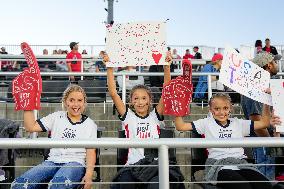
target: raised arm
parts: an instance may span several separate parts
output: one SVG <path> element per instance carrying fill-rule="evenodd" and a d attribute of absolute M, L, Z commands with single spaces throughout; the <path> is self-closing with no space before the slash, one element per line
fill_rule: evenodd
<path fill-rule="evenodd" d="M 42 129 L 38 123 L 35 119 L 34 113 L 32 109 L 31 111 L 24 111 L 24 126 L 26 131 L 31 132 L 41 132 L 42 130 Z"/>
<path fill-rule="evenodd" d="M 165 60 L 168 64 L 169 65 L 164 65 L 164 85 L 168 84 L 170 82 L 171 78 L 170 69 L 170 65 L 172 62 L 172 56 L 170 52 L 170 50 L 167 54 L 167 56 Z M 158 114 L 161 115 L 163 114 L 164 108 L 163 100 L 161 97 L 158 104 L 156 107 Z"/>
<path fill-rule="evenodd" d="M 263 109 L 261 119 L 259 121 L 255 121 L 254 124 L 254 130 L 264 129 L 269 127 L 270 125 L 270 123 L 271 113 L 268 105 L 264 104 L 263 105 Z"/>
<path fill-rule="evenodd" d="M 183 118 L 178 116 L 176 117 L 175 118 L 175 125 L 177 130 L 180 131 L 191 131 L 193 128 L 192 129 L 192 125 L 193 124 L 184 122 Z"/>
<path fill-rule="evenodd" d="M 126 111 L 126 107 L 125 105 L 118 94 L 116 89 L 116 85 L 113 72 L 113 68 L 112 67 L 108 67 L 107 70 L 107 82 L 109 94 L 111 97 L 117 109 L 118 113 L 122 116 L 124 115 Z M 107 54 L 104 54 L 103 57 L 103 61 L 104 63 L 109 62 L 109 58 Z"/>

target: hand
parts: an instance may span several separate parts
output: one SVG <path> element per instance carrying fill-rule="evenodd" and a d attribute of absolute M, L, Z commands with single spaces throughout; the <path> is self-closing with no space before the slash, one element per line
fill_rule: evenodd
<path fill-rule="evenodd" d="M 271 90 L 272 89 L 268 88 L 264 91 L 268 94 L 271 94 Z"/>
<path fill-rule="evenodd" d="M 37 61 L 34 55 L 32 50 L 28 44 L 24 42 L 20 45 L 28 65 L 28 68 L 26 69 L 15 78 L 13 80 L 12 85 L 13 83 L 12 93 L 14 98 L 15 104 L 15 110 L 35 110 L 35 109 L 39 110 L 40 108 L 40 98 L 42 90 L 42 81 Z"/>
<path fill-rule="evenodd" d="M 83 185 L 84 183 L 84 189 L 91 189 L 92 185 L 92 176 L 86 175 L 85 175 L 82 180 L 83 181 L 81 181 Z"/>
<path fill-rule="evenodd" d="M 168 62 L 169 66 L 172 62 L 172 58 L 173 59 L 170 51 L 168 51 L 166 55 L 165 62 Z"/>
<path fill-rule="evenodd" d="M 274 128 L 278 125 L 281 125 L 282 121 L 281 123 L 280 117 L 275 115 L 274 112 L 274 110 L 273 110 L 271 119 L 270 120 L 270 126 L 271 124 Z"/>

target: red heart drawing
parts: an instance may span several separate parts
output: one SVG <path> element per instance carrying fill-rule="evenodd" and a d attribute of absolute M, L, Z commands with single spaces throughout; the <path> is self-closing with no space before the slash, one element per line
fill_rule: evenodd
<path fill-rule="evenodd" d="M 282 84 L 284 89 L 284 82 Z"/>
<path fill-rule="evenodd" d="M 159 62 L 162 56 L 162 54 L 158 53 L 160 54 L 156 54 L 152 53 L 152 56 L 156 64 L 159 64 Z"/>

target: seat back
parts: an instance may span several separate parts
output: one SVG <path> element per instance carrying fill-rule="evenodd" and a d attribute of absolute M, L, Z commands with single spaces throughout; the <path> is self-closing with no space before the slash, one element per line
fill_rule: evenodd
<path fill-rule="evenodd" d="M 6 101 L 10 102 L 14 102 L 13 98 L 12 89 L 12 82 L 9 82 L 9 84 L 7 94 L 7 98 L 8 100 Z"/>
<path fill-rule="evenodd" d="M 106 89 L 107 85 L 106 84 L 106 80 L 79 80 L 78 83 L 78 85 L 82 87 L 85 91 L 87 96 L 87 101 L 91 103 L 94 103 L 105 102 L 106 98 Z"/>
<path fill-rule="evenodd" d="M 199 166 L 192 166 L 191 169 L 191 177 L 194 181 L 195 180 L 194 175 L 195 172 L 200 170 L 204 170 L 205 168 L 205 163 L 208 156 L 206 148 L 191 148 L 191 164 L 194 165 L 201 165 Z M 201 135 L 196 132 L 192 131 L 191 134 L 191 138 L 203 138 L 202 135 Z"/>
<path fill-rule="evenodd" d="M 65 90 L 69 85 L 70 83 L 71 82 L 67 80 L 63 81 L 65 80 L 56 81 L 52 80 L 50 81 L 42 81 L 42 88 L 41 101 L 44 102 L 50 102 L 56 103 L 61 102 L 62 97 Z"/>

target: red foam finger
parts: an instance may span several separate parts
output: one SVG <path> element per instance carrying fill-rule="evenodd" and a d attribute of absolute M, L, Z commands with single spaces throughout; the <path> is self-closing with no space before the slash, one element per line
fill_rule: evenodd
<path fill-rule="evenodd" d="M 38 73 L 39 71 L 39 69 L 37 61 L 35 56 L 32 50 L 29 45 L 25 42 L 21 43 L 21 48 L 26 60 L 29 67 L 30 68 L 34 68 L 35 73 Z"/>
<path fill-rule="evenodd" d="M 22 43 L 21 46 L 22 49 L 29 66 L 30 67 L 26 69 L 15 78 L 12 83 L 13 85 L 12 91 L 15 103 L 15 110 L 31 110 L 40 109 L 40 98 L 42 90 L 42 81 L 39 68 L 38 67 L 37 61 L 31 49 L 27 43 Z"/>
<path fill-rule="evenodd" d="M 189 103 L 191 102 L 192 94 L 192 85 L 188 84 L 188 82 L 182 77 L 177 77 L 177 78 L 173 80 L 168 84 L 163 87 L 162 95 L 164 104 L 164 114 L 169 115 L 180 116 L 184 116 L 189 114 Z"/>

